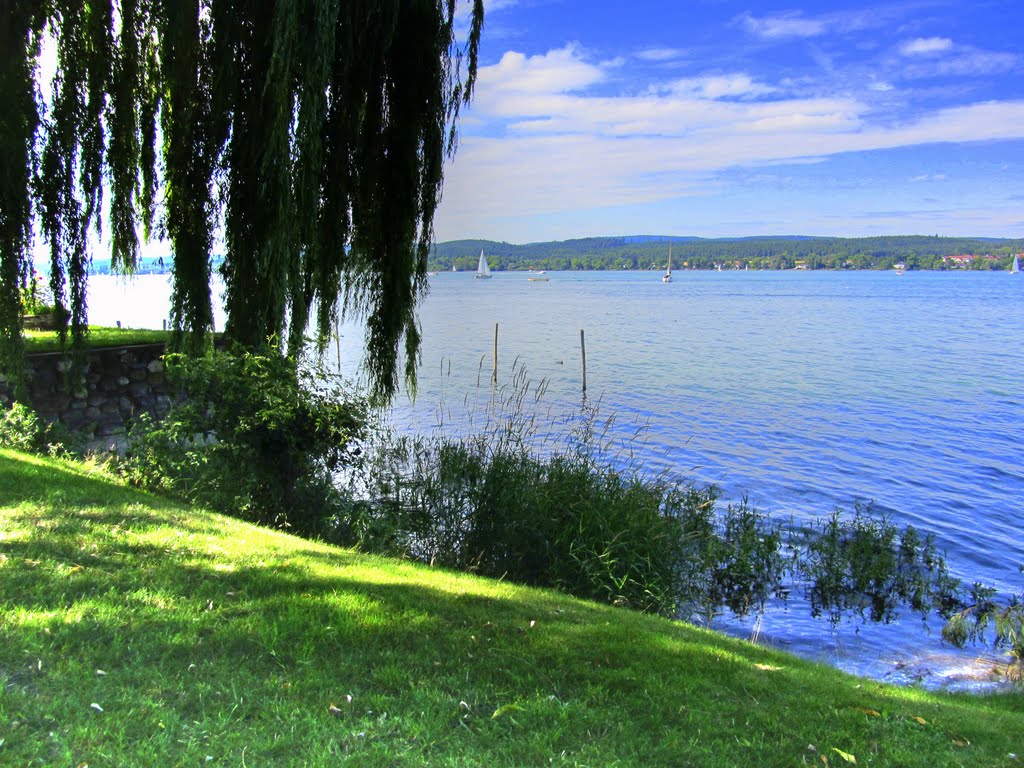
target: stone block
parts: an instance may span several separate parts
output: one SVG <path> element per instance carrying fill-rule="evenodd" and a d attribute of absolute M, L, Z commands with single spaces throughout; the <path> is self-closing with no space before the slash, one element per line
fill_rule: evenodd
<path fill-rule="evenodd" d="M 47 366 L 41 366 L 31 374 L 32 387 L 47 388 L 54 386 L 58 383 L 57 371 L 55 367 Z"/>
<path fill-rule="evenodd" d="M 126 433 L 126 428 L 123 422 L 119 419 L 115 420 L 103 420 L 96 426 L 95 435 L 102 437 L 108 437 L 114 435 L 122 435 Z"/>
<path fill-rule="evenodd" d="M 73 431 L 79 430 L 85 426 L 89 421 L 85 416 L 84 409 L 73 409 L 68 411 L 63 414 L 61 420 L 68 428 Z M 72 406 L 76 405 L 73 402 Z"/>

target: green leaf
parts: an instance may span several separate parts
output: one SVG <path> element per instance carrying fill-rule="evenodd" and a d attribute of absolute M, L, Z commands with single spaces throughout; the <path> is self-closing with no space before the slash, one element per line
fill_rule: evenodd
<path fill-rule="evenodd" d="M 855 756 L 851 754 L 837 748 L 833 748 L 833 751 L 839 755 L 842 759 L 849 763 L 854 764 L 857 762 Z"/>
<path fill-rule="evenodd" d="M 491 720 L 501 717 L 511 711 L 524 711 L 523 707 L 516 704 L 508 704 L 500 707 L 493 712 Z"/>

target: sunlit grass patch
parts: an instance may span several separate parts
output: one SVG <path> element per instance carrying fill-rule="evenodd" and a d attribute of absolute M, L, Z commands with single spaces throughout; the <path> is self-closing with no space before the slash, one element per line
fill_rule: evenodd
<path fill-rule="evenodd" d="M 1014 765 L 1009 753 L 1023 754 L 1024 708 L 1020 696 L 952 696 L 882 685 L 695 627 L 515 585 L 330 547 L 137 493 L 84 466 L 0 451 L 0 764 L 5 765 L 480 765 L 707 766 L 846 764 L 845 753 L 862 765 Z"/>
<path fill-rule="evenodd" d="M 166 343 L 170 338 L 170 332 L 162 330 L 118 328 L 114 327 L 90 326 L 88 334 L 88 346 L 94 347 L 130 346 L 147 344 Z M 39 330 L 25 329 L 24 334 L 25 344 L 28 352 L 32 353 L 53 352 L 61 349 L 58 332 L 51 330 Z"/>

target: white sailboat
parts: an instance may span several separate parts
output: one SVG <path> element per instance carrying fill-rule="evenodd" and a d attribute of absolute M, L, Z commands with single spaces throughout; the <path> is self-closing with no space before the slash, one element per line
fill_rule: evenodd
<path fill-rule="evenodd" d="M 670 241 L 670 246 L 667 266 L 666 272 L 662 277 L 662 283 L 669 283 L 672 279 L 671 275 L 672 263 L 672 246 Z"/>
<path fill-rule="evenodd" d="M 1018 255 L 1014 255 L 1013 261 L 1011 265 L 1010 272 L 1012 274 L 1019 274 L 1021 270 L 1020 268 L 1019 257 Z"/>
<path fill-rule="evenodd" d="M 485 256 L 483 250 L 481 250 L 478 264 L 478 268 L 474 278 L 479 279 L 490 279 L 491 275 L 489 267 Z"/>

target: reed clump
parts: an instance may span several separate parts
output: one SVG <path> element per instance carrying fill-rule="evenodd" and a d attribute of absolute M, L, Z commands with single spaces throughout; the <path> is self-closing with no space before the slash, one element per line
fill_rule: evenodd
<path fill-rule="evenodd" d="M 714 486 L 703 488 L 646 473 L 635 458 L 644 430 L 641 424 L 625 442 L 611 439 L 613 418 L 601 418 L 599 404 L 585 405 L 564 420 L 553 419 L 543 405 L 547 385 L 531 383 L 519 365 L 509 385 L 494 391 L 477 411 L 456 429 L 442 420 L 430 435 L 400 435 L 380 430 L 359 478 L 361 495 L 367 499 L 360 522 L 352 528 L 363 547 L 525 584 L 555 587 L 575 595 L 662 615 L 711 618 L 725 606 L 740 615 L 763 607 L 765 599 L 780 590 L 783 568 L 780 531 L 745 502 L 720 512 L 716 508 L 719 492 Z"/>

